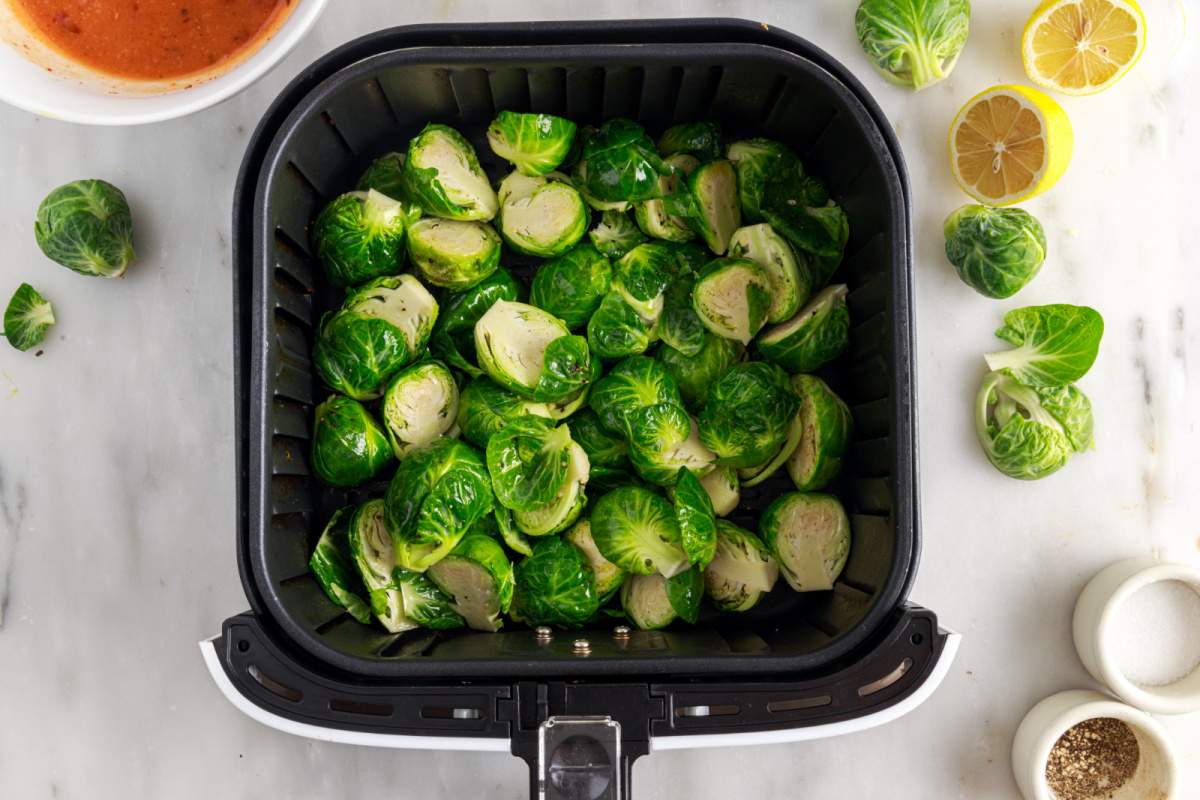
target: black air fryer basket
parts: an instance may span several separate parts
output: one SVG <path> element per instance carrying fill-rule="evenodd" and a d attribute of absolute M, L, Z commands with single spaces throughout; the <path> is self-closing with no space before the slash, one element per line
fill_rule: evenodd
<path fill-rule="evenodd" d="M 654 749 L 808 739 L 869 727 L 905 713 L 931 693 L 947 669 L 957 643 L 929 611 L 905 604 L 919 556 L 909 200 L 902 155 L 885 119 L 860 84 L 832 58 L 798 37 L 745 21 L 690 20 L 411 27 L 383 31 L 346 44 L 307 69 L 278 97 L 252 138 L 235 191 L 234 218 L 239 568 L 252 610 L 226 621 L 221 636 L 202 644 L 211 672 L 230 701 L 266 724 L 317 738 L 393 747 L 509 750 L 530 762 L 533 794 L 545 797 L 627 797 L 631 760 Z M 712 119 L 730 136 L 763 135 L 785 141 L 824 179 L 850 218 L 850 239 L 838 279 L 850 285 L 852 348 L 828 376 L 853 411 L 857 435 L 838 490 L 851 517 L 853 549 L 834 591 L 799 595 L 783 587 L 746 615 L 713 615 L 694 628 L 615 635 L 612 628 L 554 632 L 548 640 L 530 631 L 389 634 L 357 623 L 327 599 L 307 570 L 308 555 L 331 511 L 354 497 L 322 487 L 308 472 L 311 410 L 326 394 L 309 360 L 316 320 L 337 301 L 308 250 L 308 224 L 325 201 L 349 188 L 373 157 L 401 146 L 429 120 L 450 123 L 473 139 L 490 175 L 500 171 L 481 135 L 501 109 L 545 111 L 588 123 L 619 116 L 637 119 L 653 134 L 680 120 Z M 787 486 L 778 481 L 743 499 L 756 512 Z"/>

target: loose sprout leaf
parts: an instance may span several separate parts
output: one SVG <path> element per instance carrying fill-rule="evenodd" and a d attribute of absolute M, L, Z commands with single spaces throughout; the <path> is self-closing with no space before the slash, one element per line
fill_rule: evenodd
<path fill-rule="evenodd" d="M 578 548 L 559 537 L 551 537 L 541 540 L 534 546 L 532 554 L 518 564 L 515 571 L 515 588 L 513 600 L 513 616 L 530 625 L 561 625 L 571 627 L 582 625 L 592 618 L 599 609 L 599 600 L 590 567 Z"/>
<path fill-rule="evenodd" d="M 458 389 L 453 377 L 445 365 L 436 361 L 423 361 L 398 373 L 388 384 L 381 406 L 381 412 L 394 453 L 398 459 L 404 459 L 414 452 L 427 446 L 448 432 L 456 421 L 460 399 Z"/>
<path fill-rule="evenodd" d="M 1090 405 L 1083 394 L 1073 387 L 1058 393 L 1052 387 L 1033 387 L 1022 384 L 1009 371 L 989 373 L 984 379 L 976 398 L 976 432 L 981 445 L 990 462 L 1002 473 L 1015 479 L 1036 480 L 1045 477 L 1064 467 L 1074 451 L 1090 445 L 1092 424 Z"/>
<path fill-rule="evenodd" d="M 584 181 L 588 194 L 602 202 L 628 202 L 654 198 L 658 193 L 658 176 L 668 170 L 658 155 L 654 145 L 641 126 L 630 119 L 610 119 L 594 130 L 585 132 L 581 154 L 582 162 L 587 163 Z"/>
<path fill-rule="evenodd" d="M 704 595 L 704 578 L 702 569 L 699 565 L 695 565 L 690 568 L 666 580 L 666 589 L 667 597 L 671 607 L 678 615 L 682 619 L 690 624 L 694 624 L 698 621 L 701 601 Z M 714 551 L 715 549 L 715 533 L 714 535 Z"/>
<path fill-rule="evenodd" d="M 406 196 L 420 205 L 426 214 L 447 219 L 489 221 L 496 215 L 499 207 L 498 199 L 480 165 L 473 146 L 457 131 L 445 125 L 429 124 L 409 143 L 402 178 Z"/>
<path fill-rule="evenodd" d="M 545 310 L 564 321 L 570 329 L 575 330 L 585 325 L 598 308 L 612 281 L 612 267 L 608 259 L 589 243 L 580 243 L 558 258 L 543 263 L 537 270 L 530 287 L 530 303 Z"/>
<path fill-rule="evenodd" d="M 135 257 L 132 241 L 133 229 L 132 216 L 125 196 L 119 188 L 103 180 L 89 179 L 68 183 L 53 190 L 40 204 L 34 228 L 36 242 L 44 254 L 53 261 L 83 275 L 113 278 L 122 276 Z"/>
<path fill-rule="evenodd" d="M 995 335 L 1016 347 L 1010 350 L 987 354 L 984 358 L 992 371 L 1007 369 L 1022 383 L 1039 386 L 1051 386 L 1071 383 L 1085 376 L 1096 359 L 1104 328 L 1103 317 L 1095 310 L 1085 306 L 1057 304 L 1019 308 L 1006 313 L 1003 325 Z"/>
<path fill-rule="evenodd" d="M 701 160 L 711 160 L 719 157 L 721 153 L 721 136 L 719 126 L 711 122 L 691 122 L 676 125 L 666 130 L 659 139 L 658 147 L 661 155 L 665 158 L 678 153 L 689 154 Z"/>
<path fill-rule="evenodd" d="M 590 407 L 596 412 L 605 428 L 625 438 L 632 434 L 632 418 L 640 408 L 661 403 L 673 403 L 679 406 L 682 402 L 678 387 L 661 364 L 650 358 L 642 356 L 634 356 L 617 363 L 609 372 L 594 385 L 589 400 Z"/>
<path fill-rule="evenodd" d="M 552 422 L 540 417 L 529 416 L 514 419 L 492 436 L 487 445 L 487 464 L 496 498 L 500 504 L 515 511 L 532 511 L 550 504 L 567 486 L 571 464 L 571 441 L 569 428 L 565 425 L 555 427 Z"/>
<path fill-rule="evenodd" d="M 494 518 L 501 538 L 506 546 L 511 550 L 526 557 L 532 553 L 532 541 L 518 530 L 514 521 L 512 511 L 497 503 L 494 509 Z"/>
<path fill-rule="evenodd" d="M 1012 296 L 1036 276 L 1046 257 L 1047 246 L 1043 228 L 1036 218 L 1024 210 L 1015 208 L 989 208 L 981 205 L 967 204 L 953 212 L 944 223 L 945 253 L 963 282 L 985 296 L 1000 299 Z"/>
<path fill-rule="evenodd" d="M 703 568 L 710 562 L 715 554 L 716 542 L 716 514 L 708 493 L 693 472 L 685 468 L 680 468 L 672 494 L 675 516 L 681 532 L 681 545 L 690 562 Z"/>
<path fill-rule="evenodd" d="M 20 351 L 25 351 L 41 343 L 45 338 L 47 331 L 56 322 L 52 306 L 29 283 L 22 283 L 11 298 L 4 312 L 3 319 L 3 334 L 11 346 Z"/>
<path fill-rule="evenodd" d="M 635 203 L 634 216 L 638 228 L 651 238 L 679 243 L 686 242 L 695 237 L 695 233 L 690 226 L 687 217 L 696 213 L 694 202 L 688 190 L 687 178 L 701 163 L 693 156 L 684 154 L 675 154 L 664 160 L 668 170 L 659 176 L 659 197 Z"/>
<path fill-rule="evenodd" d="M 370 480 L 392 462 L 392 450 L 385 432 L 366 409 L 358 401 L 339 395 L 332 395 L 315 409 L 312 433 L 311 462 L 313 473 L 322 481 L 330 486 L 349 487 L 358 486 Z"/>
<path fill-rule="evenodd" d="M 969 0 L 862 0 L 855 15 L 855 28 L 862 49 L 877 70 L 888 80 L 899 85 L 918 90 L 949 76 L 968 38 L 970 13 Z"/>
<path fill-rule="evenodd" d="M 788 584 L 797 592 L 831 590 L 846 564 L 850 549 L 851 535 L 849 520 L 841 503 L 834 495 L 793 492 L 781 496 L 771 503 L 760 518 L 760 532 Z"/>
<path fill-rule="evenodd" d="M 668 578 L 688 568 L 688 561 L 680 543 L 680 531 L 671 506 L 666 500 L 646 489 L 637 487 L 623 487 L 611 491 L 596 503 L 590 516 L 592 537 L 601 553 L 606 559 L 632 573 L 646 575 L 658 572 Z"/>
<path fill-rule="evenodd" d="M 848 288 L 841 284 L 827 287 L 820 292 L 791 319 L 767 329 L 760 334 L 756 344 L 758 351 L 763 358 L 779 365 L 791 373 L 811 372 L 840 356 L 849 348 L 850 317 L 846 302 Z"/>
<path fill-rule="evenodd" d="M 408 251 L 410 259 L 426 280 L 433 285 L 457 291 L 468 289 L 482 281 L 495 272 L 499 266 L 501 251 L 501 240 L 491 225 L 483 222 L 424 218 L 412 225 L 408 233 Z"/>
<path fill-rule="evenodd" d="M 588 234 L 591 242 L 599 252 L 610 259 L 618 259 L 638 245 L 646 241 L 647 237 L 625 211 L 606 210 L 602 212 L 600 221 Z"/>
<path fill-rule="evenodd" d="M 789 383 L 787 375 L 779 367 L 761 362 L 750 362 L 733 366 L 712 385 L 698 419 L 700 441 L 718 456 L 717 463 L 735 467 L 750 467 L 765 461 L 782 445 L 799 402 Z"/>
<path fill-rule="evenodd" d="M 521 174 L 530 176 L 543 175 L 557 169 L 566 159 L 576 138 L 577 126 L 573 121 L 547 114 L 501 111 L 487 128 L 487 140 L 494 153 L 514 165 Z"/>
<path fill-rule="evenodd" d="M 347 611 L 358 622 L 365 624 L 370 622 L 371 610 L 366 600 L 367 590 L 354 564 L 354 557 L 350 547 L 349 530 L 354 508 L 348 506 L 335 511 L 326 526 L 309 560 L 310 571 L 330 600 Z"/>
<path fill-rule="evenodd" d="M 628 465 L 628 444 L 624 438 L 607 430 L 596 413 L 592 409 L 587 408 L 571 417 L 569 423 L 572 438 L 580 445 L 587 454 L 590 463 L 594 466 L 621 467 Z"/>
<path fill-rule="evenodd" d="M 770 592 L 778 577 L 778 565 L 763 542 L 750 532 L 722 519 L 717 521 L 717 543 L 716 554 L 704 571 L 705 591 L 717 608 L 725 611 L 744 612 L 754 607 L 765 593 Z"/>

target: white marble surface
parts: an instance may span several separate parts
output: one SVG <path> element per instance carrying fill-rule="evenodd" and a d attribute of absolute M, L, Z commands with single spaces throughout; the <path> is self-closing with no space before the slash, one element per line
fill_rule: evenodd
<path fill-rule="evenodd" d="M 977 0 L 970 43 L 952 78 L 916 97 L 894 88 L 872 74 L 853 40 L 851 0 L 788 2 L 393 2 L 346 0 L 335 3 L 303 46 L 260 84 L 231 102 L 188 119 L 140 129 L 83 129 L 0 107 L 0 295 L 29 279 L 54 301 L 60 320 L 41 358 L 0 350 L 0 798 L 524 797 L 524 766 L 508 756 L 376 751 L 293 739 L 250 722 L 221 699 L 204 671 L 195 644 L 246 605 L 234 564 L 229 215 L 232 183 L 250 129 L 287 79 L 320 53 L 383 25 L 445 20 L 721 15 L 764 20 L 809 37 L 859 73 L 892 119 L 906 150 L 916 201 L 916 270 L 925 553 L 914 597 L 966 636 L 959 659 L 939 693 L 910 716 L 883 729 L 819 743 L 657 754 L 638 763 L 633 774 L 641 797 L 886 797 L 896 800 L 1015 798 L 1008 765 L 1010 737 L 1026 708 L 1055 690 L 1093 685 L 1075 657 L 1068 633 L 1073 597 L 1089 575 L 1112 559 L 1148 552 L 1200 564 L 1200 284 L 1194 275 L 1200 237 L 1193 192 L 1200 183 L 1200 131 L 1194 109 L 1200 74 L 1195 1 L 1144 0 L 1152 41 L 1142 63 L 1118 87 L 1099 97 L 1064 100 L 1078 136 L 1074 162 L 1056 189 L 1027 206 L 1047 225 L 1051 255 L 1043 274 L 1012 302 L 986 301 L 960 284 L 941 254 L 941 220 L 965 199 L 952 183 L 944 151 L 945 131 L 957 106 L 990 83 L 1023 81 L 1017 42 L 1032 1 Z M 1099 447 L 1050 480 L 1028 485 L 1003 479 L 985 463 L 973 439 L 969 410 L 993 329 L 1006 308 L 1040 302 L 1087 302 L 1103 311 L 1108 328 L 1100 358 L 1083 383 L 1095 403 Z M 137 218 L 140 261 L 122 282 L 82 279 L 45 261 L 34 245 L 30 223 L 42 194 L 60 182 L 93 174 L 125 186 Z M 1165 720 L 1185 758 L 1186 797 L 1200 796 L 1200 715 Z"/>

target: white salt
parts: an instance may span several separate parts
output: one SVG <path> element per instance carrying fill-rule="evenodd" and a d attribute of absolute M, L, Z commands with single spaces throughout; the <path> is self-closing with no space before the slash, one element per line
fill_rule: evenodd
<path fill-rule="evenodd" d="M 1133 683 L 1145 686 L 1163 686 L 1179 681 L 1200 666 L 1200 594 L 1189 584 L 1176 580 L 1154 582 L 1138 590 L 1115 609 L 1109 634 L 1119 669 Z"/>

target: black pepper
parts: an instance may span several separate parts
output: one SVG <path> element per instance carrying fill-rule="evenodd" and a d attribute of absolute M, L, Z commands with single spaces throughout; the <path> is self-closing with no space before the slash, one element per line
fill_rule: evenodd
<path fill-rule="evenodd" d="M 1046 779 L 1057 800 L 1107 800 L 1133 777 L 1140 759 L 1139 744 L 1128 724 L 1113 718 L 1095 718 L 1077 724 L 1064 733 L 1052 748 L 1046 767 Z"/>

